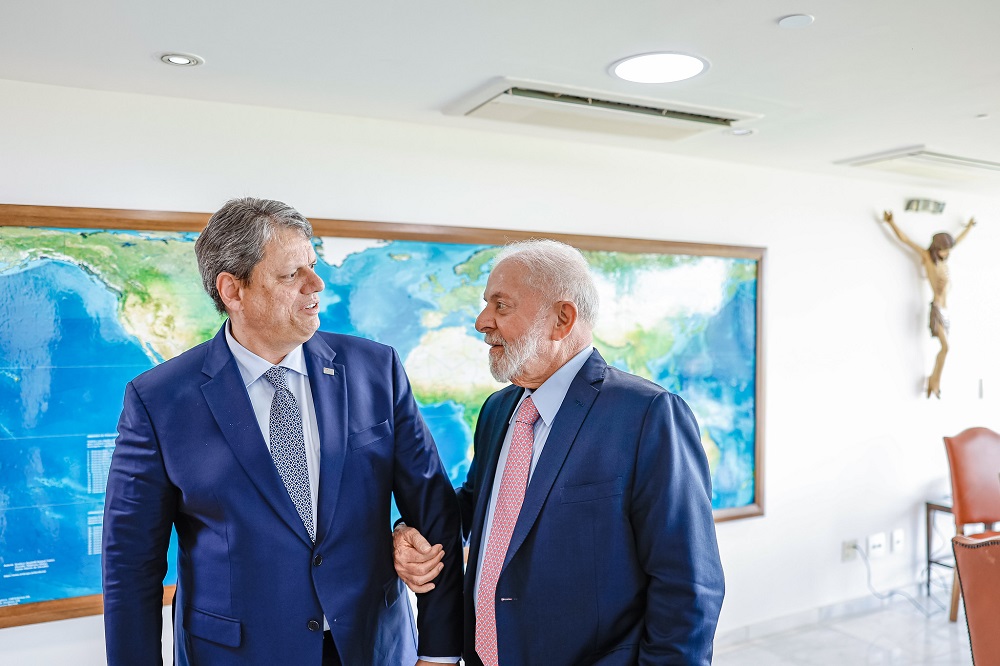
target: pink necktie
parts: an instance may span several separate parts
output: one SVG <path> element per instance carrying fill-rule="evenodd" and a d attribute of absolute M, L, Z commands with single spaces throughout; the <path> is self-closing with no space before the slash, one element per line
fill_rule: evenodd
<path fill-rule="evenodd" d="M 507 459 L 501 482 L 486 549 L 482 561 L 477 599 L 475 645 L 477 654 L 486 666 L 498 666 L 498 655 L 495 608 L 496 586 L 525 494 L 533 454 L 534 432 L 533 427 L 540 415 L 530 396 L 522 402 L 517 415 Z"/>

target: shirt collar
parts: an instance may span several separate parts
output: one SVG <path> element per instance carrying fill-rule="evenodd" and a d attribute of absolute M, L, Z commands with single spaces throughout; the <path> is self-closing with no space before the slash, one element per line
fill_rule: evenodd
<path fill-rule="evenodd" d="M 233 337 L 230 328 L 230 322 L 227 321 L 225 329 L 227 344 L 237 362 L 244 385 L 248 387 L 257 380 L 268 370 L 272 367 L 271 363 L 248 350 Z M 301 344 L 291 351 L 278 365 L 297 372 L 302 375 L 308 374 L 304 358 L 303 348 Z"/>
<path fill-rule="evenodd" d="M 579 352 L 542 383 L 537 389 L 525 391 L 521 400 L 530 395 L 544 423 L 550 427 L 563 402 L 573 380 L 587 361 L 594 349 L 592 345 L 588 345 Z M 516 417 L 517 409 L 515 409 L 512 419 Z"/>

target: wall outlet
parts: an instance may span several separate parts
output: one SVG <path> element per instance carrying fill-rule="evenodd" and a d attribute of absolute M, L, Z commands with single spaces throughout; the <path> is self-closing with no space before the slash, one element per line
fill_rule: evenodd
<path fill-rule="evenodd" d="M 883 557 L 885 554 L 887 549 L 886 532 L 878 532 L 867 537 L 867 554 L 871 559 Z"/>
<path fill-rule="evenodd" d="M 905 532 L 903 528 L 899 528 L 892 530 L 891 535 L 890 547 L 892 553 L 898 553 L 902 552 L 905 546 Z"/>
<path fill-rule="evenodd" d="M 850 539 L 842 542 L 841 561 L 846 562 L 857 559 L 858 553 L 856 549 L 858 545 L 858 539 Z"/>

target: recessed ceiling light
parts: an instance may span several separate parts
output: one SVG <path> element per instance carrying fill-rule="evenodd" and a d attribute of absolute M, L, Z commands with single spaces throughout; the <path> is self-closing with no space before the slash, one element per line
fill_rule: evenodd
<path fill-rule="evenodd" d="M 174 66 L 186 67 L 197 66 L 203 64 L 205 60 L 198 56 L 190 54 L 176 53 L 165 53 L 160 55 L 160 59 L 163 63 Z"/>
<path fill-rule="evenodd" d="M 627 58 L 612 65 L 611 71 L 616 76 L 627 81 L 639 83 L 671 83 L 691 78 L 703 72 L 708 66 L 707 62 L 697 57 L 680 53 L 651 53 Z"/>
<path fill-rule="evenodd" d="M 748 136 L 754 134 L 756 130 L 749 128 L 734 128 L 726 130 L 725 129 L 725 133 L 734 136 Z"/>
<path fill-rule="evenodd" d="M 987 120 L 991 117 L 989 113 L 980 113 L 975 116 L 975 119 L 980 120 Z"/>
<path fill-rule="evenodd" d="M 797 14 L 784 17 L 778 20 L 778 25 L 783 28 L 790 29 L 800 28 L 810 26 L 814 21 L 814 17 L 806 14 Z"/>

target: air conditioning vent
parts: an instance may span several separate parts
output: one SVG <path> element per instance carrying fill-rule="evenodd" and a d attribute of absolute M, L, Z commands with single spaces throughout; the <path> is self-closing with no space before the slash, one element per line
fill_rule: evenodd
<path fill-rule="evenodd" d="M 930 151 L 922 145 L 916 145 L 839 161 L 836 164 L 873 169 L 943 182 L 1000 182 L 1000 163 Z"/>
<path fill-rule="evenodd" d="M 487 89 L 446 111 L 451 114 L 524 125 L 643 138 L 675 141 L 706 132 L 713 132 L 730 127 L 742 120 L 759 117 L 743 113 L 725 112 L 682 105 L 668 104 L 646 99 L 615 98 L 561 86 L 543 85 L 500 79 Z"/>
<path fill-rule="evenodd" d="M 631 103 L 611 101 L 588 97 L 514 87 L 504 91 L 503 95 L 508 95 L 565 104 L 577 104 L 593 108 L 613 110 L 681 120 L 719 125 L 728 127 L 739 118 L 713 116 L 682 111 L 659 107 L 647 106 Z M 476 110 L 469 112 L 474 114 Z"/>

